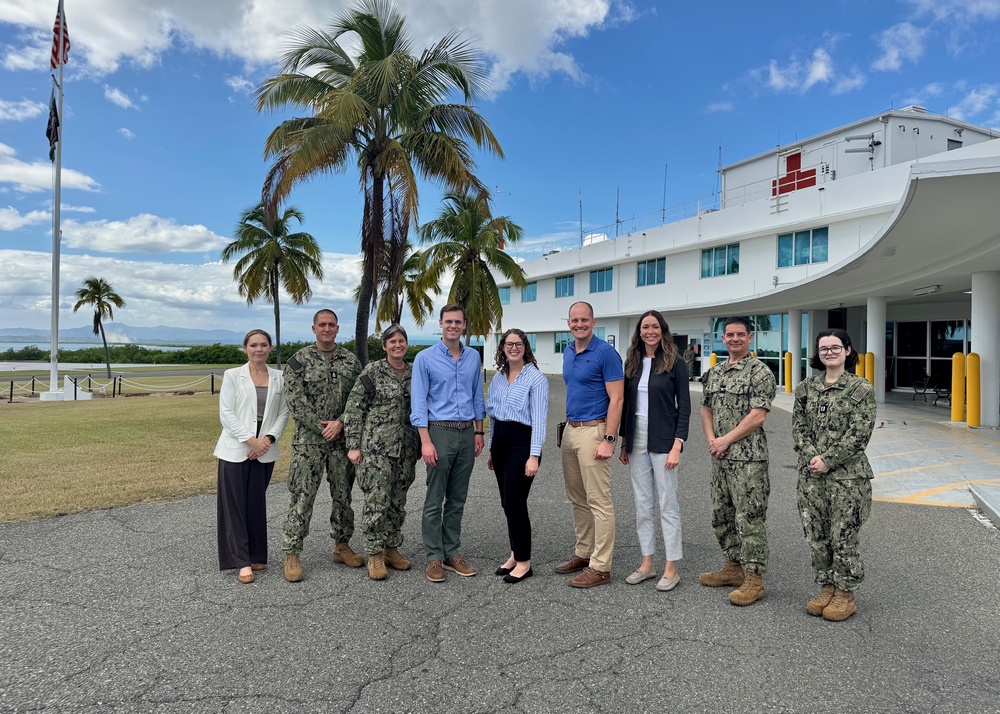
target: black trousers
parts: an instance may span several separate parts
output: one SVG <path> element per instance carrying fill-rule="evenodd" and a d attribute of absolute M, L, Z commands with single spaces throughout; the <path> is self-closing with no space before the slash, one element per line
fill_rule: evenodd
<path fill-rule="evenodd" d="M 247 567 L 254 564 L 267 562 L 267 530 L 265 493 L 272 475 L 274 463 L 262 463 L 256 460 L 248 459 L 238 463 L 219 460 L 218 470 L 217 517 L 219 568 L 223 570 Z"/>
<path fill-rule="evenodd" d="M 528 561 L 531 557 L 531 525 L 527 505 L 527 499 L 534 478 L 525 476 L 525 465 L 530 455 L 531 427 L 520 423 L 495 420 L 490 424 L 493 431 L 490 454 L 500 493 L 502 506 L 506 516 L 511 549 L 516 561 Z"/>

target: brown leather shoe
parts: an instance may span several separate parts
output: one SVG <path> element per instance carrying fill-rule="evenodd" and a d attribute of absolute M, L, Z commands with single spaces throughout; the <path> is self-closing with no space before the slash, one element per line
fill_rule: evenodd
<path fill-rule="evenodd" d="M 604 572 L 593 569 L 588 566 L 584 568 L 580 574 L 569 580 L 569 585 L 578 588 L 589 588 L 605 584 L 610 583 L 611 577 L 610 571 Z"/>
<path fill-rule="evenodd" d="M 396 547 L 384 548 L 382 555 L 385 564 L 390 567 L 397 570 L 404 571 L 410 569 L 411 565 L 411 561 L 401 554 Z"/>
<path fill-rule="evenodd" d="M 446 579 L 446 575 L 441 560 L 432 560 L 427 563 L 426 570 L 426 576 L 429 581 L 434 582 L 444 582 Z"/>
<path fill-rule="evenodd" d="M 468 577 L 477 575 L 477 570 L 460 555 L 456 555 L 443 561 L 442 566 L 445 570 L 451 571 L 461 576 Z"/>
<path fill-rule="evenodd" d="M 262 571 L 266 569 L 266 564 L 259 563 L 255 563 L 250 566 L 252 571 L 257 572 Z"/>
<path fill-rule="evenodd" d="M 350 567 L 360 567 L 365 564 L 365 558 L 352 549 L 347 541 L 340 541 L 336 543 L 333 553 L 333 562 L 347 565 Z"/>
<path fill-rule="evenodd" d="M 588 567 L 589 565 L 589 559 L 582 558 L 574 554 L 569 560 L 556 566 L 555 571 L 559 574 L 567 574 L 580 571 Z"/>
<path fill-rule="evenodd" d="M 243 584 L 252 584 L 255 580 L 255 576 L 252 571 L 251 573 L 245 575 L 241 574 L 238 574 L 238 581 Z"/>

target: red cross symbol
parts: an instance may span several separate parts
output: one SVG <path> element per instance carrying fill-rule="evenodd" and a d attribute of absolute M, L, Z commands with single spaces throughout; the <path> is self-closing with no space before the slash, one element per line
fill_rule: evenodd
<path fill-rule="evenodd" d="M 801 152 L 786 156 L 786 174 L 772 181 L 772 196 L 789 193 L 802 188 L 816 186 L 816 169 L 801 170 Z"/>

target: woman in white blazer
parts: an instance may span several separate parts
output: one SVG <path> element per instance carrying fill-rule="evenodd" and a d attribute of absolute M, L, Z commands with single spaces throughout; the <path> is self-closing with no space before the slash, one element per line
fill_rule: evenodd
<path fill-rule="evenodd" d="M 225 371 L 220 393 L 219 410 L 223 430 L 213 454 L 218 458 L 218 549 L 220 570 L 239 569 L 238 580 L 242 583 L 253 583 L 255 571 L 263 570 L 267 561 L 266 507 L 265 493 L 278 455 L 277 443 L 286 427 L 289 416 L 284 393 L 282 372 L 266 366 L 272 347 L 270 335 L 262 330 L 251 330 L 243 339 L 243 349 L 249 358 L 246 365 Z"/>

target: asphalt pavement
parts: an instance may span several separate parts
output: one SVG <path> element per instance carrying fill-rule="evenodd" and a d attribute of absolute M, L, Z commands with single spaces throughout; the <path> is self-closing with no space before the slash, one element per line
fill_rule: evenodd
<path fill-rule="evenodd" d="M 0 526 L 0 712 L 796 712 L 1000 712 L 1000 587 L 1000 533 L 972 509 L 877 501 L 861 536 L 868 577 L 858 594 L 859 613 L 842 624 L 807 616 L 804 605 L 816 591 L 795 504 L 795 473 L 788 412 L 776 408 L 768 418 L 772 491 L 768 518 L 770 554 L 765 600 L 745 609 L 729 605 L 726 590 L 701 587 L 696 576 L 723 561 L 710 526 L 709 459 L 696 412 L 680 471 L 684 553 L 680 585 L 669 594 L 655 591 L 655 579 L 632 587 L 624 579 L 640 562 L 627 469 L 616 461 L 613 489 L 618 521 L 612 584 L 588 590 L 573 590 L 552 568 L 573 552 L 573 528 L 553 436 L 565 400 L 561 380 L 553 378 L 548 446 L 529 501 L 534 528 L 534 577 L 512 586 L 491 574 L 510 551 L 495 482 L 483 456 L 477 462 L 464 521 L 462 551 L 481 573 L 435 585 L 424 578 L 419 526 L 424 491 L 421 465 L 412 491 L 402 550 L 416 562 L 413 570 L 373 583 L 363 570 L 333 564 L 326 525 L 330 496 L 322 490 L 302 557 L 307 579 L 291 585 L 281 578 L 280 530 L 288 495 L 283 484 L 274 484 L 268 493 L 271 563 L 253 585 L 238 585 L 234 571 L 217 571 L 214 495 Z M 360 491 L 355 489 L 355 509 L 360 523 Z"/>

